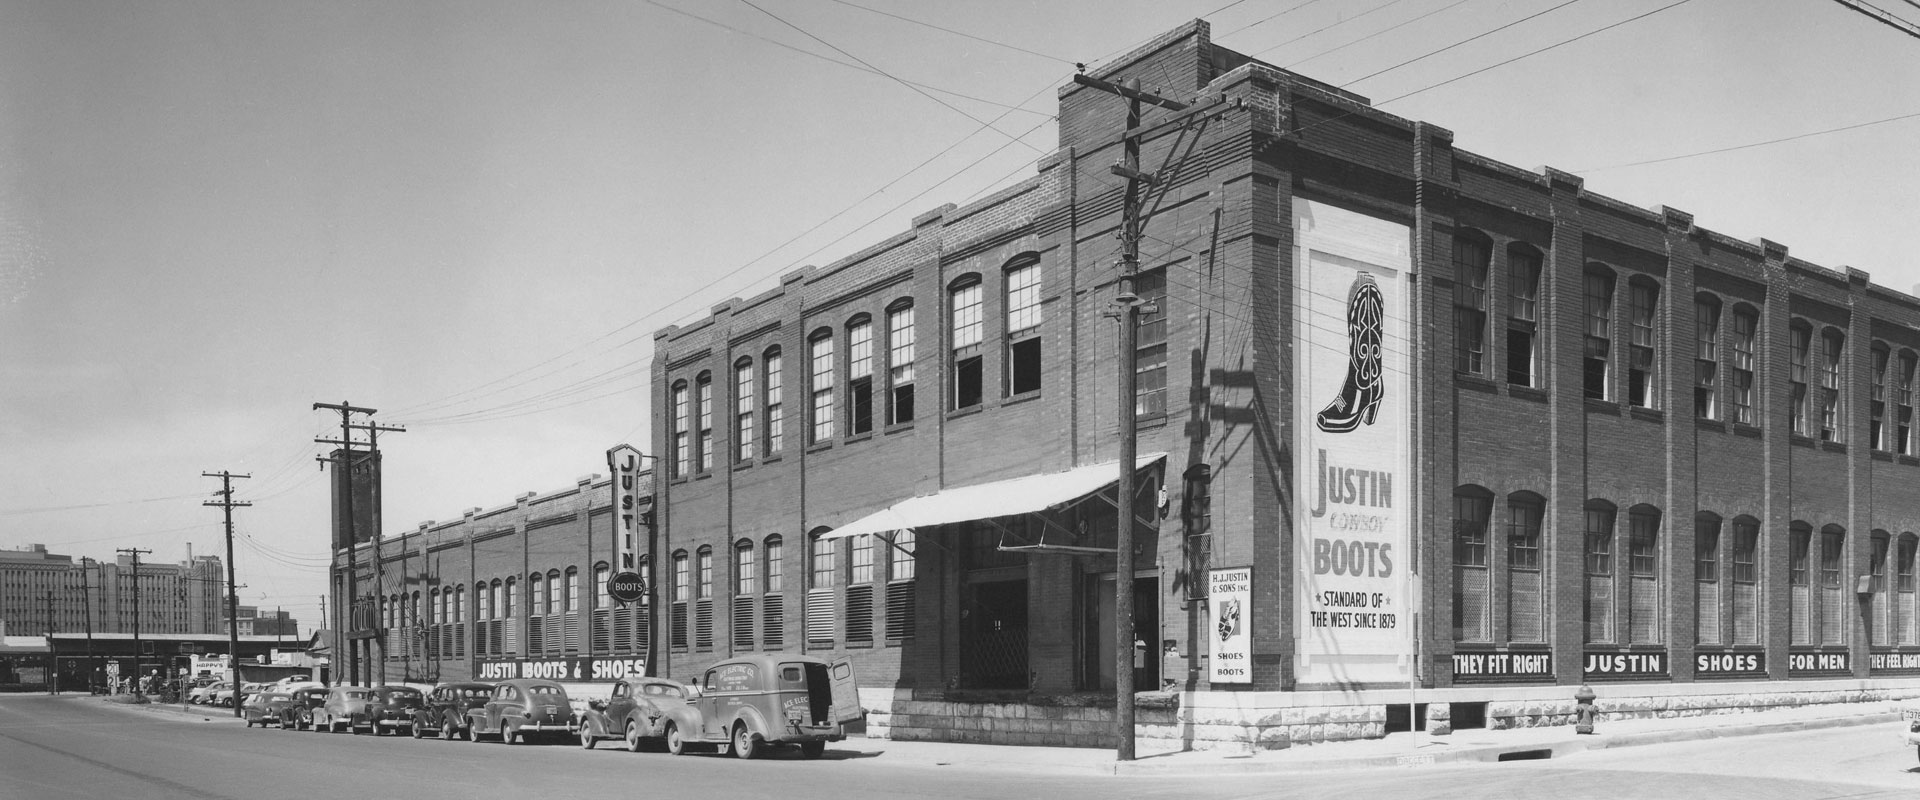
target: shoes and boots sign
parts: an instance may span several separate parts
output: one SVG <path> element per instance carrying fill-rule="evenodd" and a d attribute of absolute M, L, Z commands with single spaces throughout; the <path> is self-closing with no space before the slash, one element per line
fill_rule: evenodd
<path fill-rule="evenodd" d="M 1410 518 L 1407 505 L 1412 490 L 1409 313 L 1410 231 L 1406 226 L 1297 198 L 1292 208 L 1295 233 L 1293 319 L 1295 351 L 1294 430 L 1298 432 L 1294 485 L 1296 679 L 1299 686 L 1352 686 L 1406 683 L 1412 673 L 1413 595 L 1408 575 Z"/>

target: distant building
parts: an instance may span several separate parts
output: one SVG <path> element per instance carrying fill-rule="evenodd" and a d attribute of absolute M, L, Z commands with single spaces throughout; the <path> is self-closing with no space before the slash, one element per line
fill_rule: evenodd
<path fill-rule="evenodd" d="M 252 635 L 298 637 L 298 622 L 289 613 L 279 609 L 269 612 L 263 612 L 257 606 L 237 606 L 238 634 L 244 636 Z M 226 617 L 222 615 L 216 632 L 224 632 L 228 630 Z"/>
<path fill-rule="evenodd" d="M 141 633 L 219 633 L 223 564 L 217 556 L 189 556 L 188 560 L 175 563 L 141 562 L 136 573 L 131 556 L 118 555 L 112 562 L 52 553 L 42 544 L 32 544 L 17 550 L 0 550 L 0 618 L 14 635 L 42 635 L 51 627 L 54 632 L 83 632 L 90 626 L 97 633 L 136 631 L 136 615 Z"/>

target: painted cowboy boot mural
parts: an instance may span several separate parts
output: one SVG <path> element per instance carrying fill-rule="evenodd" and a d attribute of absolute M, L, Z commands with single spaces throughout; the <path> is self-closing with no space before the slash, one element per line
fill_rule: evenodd
<path fill-rule="evenodd" d="M 1328 433 L 1343 433 L 1355 430 L 1361 423 L 1373 425 L 1384 390 L 1382 375 L 1382 350 L 1384 299 L 1372 275 L 1366 272 L 1359 272 L 1350 290 L 1347 308 L 1347 327 L 1350 340 L 1348 374 L 1340 394 L 1316 416 L 1317 427 Z"/>

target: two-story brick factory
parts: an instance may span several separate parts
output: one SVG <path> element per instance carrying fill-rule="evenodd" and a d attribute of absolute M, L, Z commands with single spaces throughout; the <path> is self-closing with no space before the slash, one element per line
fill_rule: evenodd
<path fill-rule="evenodd" d="M 655 334 L 653 527 L 638 548 L 652 588 L 648 669 L 682 678 L 733 652 L 784 651 L 849 657 L 858 665 L 875 729 L 895 736 L 1042 744 L 1109 744 L 1116 647 L 1133 649 L 1133 685 L 1166 694 L 1142 705 L 1140 735 L 1179 738 L 1201 747 L 1375 736 L 1418 717 L 1434 728 L 1564 723 L 1579 685 L 1592 685 L 1609 714 L 1687 714 L 1920 694 L 1914 566 L 1920 519 L 1920 444 L 1912 427 L 1920 299 L 1871 283 L 1866 271 L 1809 264 L 1775 242 L 1733 240 L 1670 208 L 1644 209 L 1586 191 L 1572 173 L 1523 170 L 1456 147 L 1448 129 L 1383 113 L 1358 96 L 1211 44 L 1207 23 L 1195 20 L 1059 89 L 1059 148 L 1028 178 L 974 203 L 928 210 L 897 235 Z M 1137 345 L 1121 353 L 1115 316 L 1126 171 L 1113 170 L 1129 131 L 1141 145 Z M 1119 507 L 1134 516 L 1134 641 L 1114 634 Z M 1135 496 L 1117 499 L 1120 369 L 1134 371 Z M 527 585 L 594 564 L 535 565 L 524 541 L 485 573 Z M 1135 79 L 1158 99 L 1130 129 L 1127 99 L 1088 84 Z"/>

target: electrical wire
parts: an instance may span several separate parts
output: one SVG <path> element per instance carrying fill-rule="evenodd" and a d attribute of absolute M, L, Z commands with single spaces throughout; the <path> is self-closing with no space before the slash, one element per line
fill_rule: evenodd
<path fill-rule="evenodd" d="M 1285 46 L 1333 28 L 1359 19 L 1394 6 L 1405 0 L 1388 0 L 1388 2 L 1374 7 L 1351 17 L 1346 17 L 1329 24 L 1305 33 L 1257 52 L 1251 55 L 1256 58 Z"/>
<path fill-rule="evenodd" d="M 1303 64 L 1321 57 L 1335 53 L 1435 15 L 1447 11 L 1464 4 L 1470 0 L 1455 0 L 1455 2 L 1443 7 L 1409 19 L 1377 32 L 1346 43 L 1291 62 L 1286 68 L 1292 70 Z"/>
<path fill-rule="evenodd" d="M 1772 139 L 1672 156 L 1570 171 L 1576 174 L 1587 174 L 1595 172 L 1649 165 L 1737 151 L 1788 142 L 1910 119 L 1920 118 L 1920 112 L 1912 112 L 1891 117 Z"/>
<path fill-rule="evenodd" d="M 919 20 L 888 12 L 844 0 L 830 0 L 838 4 L 859 9 L 898 20 L 944 32 L 967 39 L 992 45 L 1073 66 L 1073 61 L 994 40 L 962 32 Z"/>

